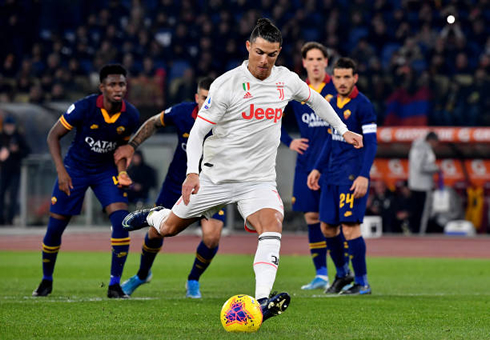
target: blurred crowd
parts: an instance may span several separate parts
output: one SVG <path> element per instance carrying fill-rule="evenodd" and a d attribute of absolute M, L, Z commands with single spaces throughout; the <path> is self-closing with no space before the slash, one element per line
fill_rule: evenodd
<path fill-rule="evenodd" d="M 306 41 L 318 41 L 329 47 L 331 64 L 340 56 L 352 56 L 359 64 L 360 77 L 358 87 L 374 102 L 380 125 L 458 125 L 463 126 L 490 125 L 490 82 L 490 24 L 490 3 L 485 0 L 416 1 L 402 0 L 183 0 L 103 0 L 86 2 L 81 0 L 0 0 L 0 44 L 0 102 L 21 102 L 72 101 L 94 91 L 98 83 L 97 73 L 104 63 L 120 62 L 130 71 L 129 100 L 139 107 L 164 107 L 186 100 L 192 100 L 197 78 L 205 76 L 217 76 L 239 64 L 246 56 L 245 42 L 258 17 L 268 17 L 283 31 L 284 47 L 277 64 L 286 66 L 302 75 L 300 48 Z"/>

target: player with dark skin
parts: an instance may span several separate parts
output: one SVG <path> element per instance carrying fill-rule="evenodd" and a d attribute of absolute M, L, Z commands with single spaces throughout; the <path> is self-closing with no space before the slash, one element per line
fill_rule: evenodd
<path fill-rule="evenodd" d="M 70 197 L 70 189 L 73 189 L 72 180 L 65 168 L 61 154 L 60 140 L 71 131 L 67 129 L 58 121 L 52 128 L 49 133 L 47 139 L 49 150 L 55 165 L 58 176 L 59 188 Z M 127 85 L 126 78 L 122 75 L 109 75 L 104 82 L 99 85 L 99 89 L 103 95 L 104 106 L 111 117 L 121 111 L 122 101 L 127 91 Z M 119 187 L 127 187 L 133 183 L 129 176 L 125 171 L 126 167 L 126 160 L 122 158 L 117 164 L 119 175 Z M 110 204 L 105 208 L 108 215 L 117 210 L 128 210 L 127 203 L 118 202 Z M 69 219 L 71 216 L 65 216 L 53 213 L 50 213 L 51 216 L 58 219 Z"/>
<path fill-rule="evenodd" d="M 129 186 L 132 182 L 126 171 L 126 160 L 122 159 L 115 164 L 112 155 L 115 148 L 119 145 L 126 144 L 132 132 L 136 130 L 139 123 L 139 113 L 136 108 L 123 99 L 127 91 L 126 71 L 122 66 L 113 64 L 102 67 L 99 76 L 100 82 L 99 89 L 101 93 L 90 95 L 73 103 L 53 126 L 48 135 L 47 142 L 58 175 L 51 199 L 50 216 L 47 229 L 42 246 L 43 279 L 38 288 L 33 292 L 33 296 L 47 296 L 52 292 L 54 267 L 61 244 L 62 235 L 72 217 L 80 214 L 86 190 L 91 188 L 111 221 L 111 241 L 112 253 L 111 274 L 107 297 L 112 298 L 128 298 L 121 288 L 119 283 L 127 256 L 130 240 L 129 235 L 122 227 L 122 221 L 128 212 L 127 196 L 122 188 Z M 66 156 L 62 159 L 60 140 L 72 130 L 77 131 Z"/>

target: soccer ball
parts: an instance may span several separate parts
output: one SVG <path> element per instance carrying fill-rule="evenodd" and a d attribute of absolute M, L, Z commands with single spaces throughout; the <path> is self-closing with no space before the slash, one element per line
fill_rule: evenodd
<path fill-rule="evenodd" d="M 263 318 L 261 307 L 258 301 L 254 298 L 250 296 L 241 294 L 230 297 L 224 304 L 221 310 L 220 317 L 221 322 L 224 328 L 228 332 L 255 332 L 260 328 Z"/>

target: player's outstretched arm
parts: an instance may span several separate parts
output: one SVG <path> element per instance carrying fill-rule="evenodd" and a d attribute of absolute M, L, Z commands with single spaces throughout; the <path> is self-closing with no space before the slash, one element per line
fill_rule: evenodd
<path fill-rule="evenodd" d="M 362 135 L 349 131 L 348 131 L 344 133 L 343 136 L 347 143 L 351 144 L 355 147 L 354 148 L 358 149 L 363 147 L 363 139 Z"/>
<path fill-rule="evenodd" d="M 50 153 L 55 165 L 58 176 L 59 189 L 65 193 L 70 197 L 70 189 L 73 189 L 72 181 L 71 178 L 67 172 L 62 160 L 61 151 L 60 140 L 70 131 L 61 124 L 60 121 L 57 121 L 48 133 L 47 142 Z"/>
<path fill-rule="evenodd" d="M 143 124 L 133 136 L 132 136 L 127 145 L 120 146 L 116 150 L 114 154 L 114 160 L 116 164 L 122 159 L 125 158 L 127 161 L 126 167 L 128 167 L 131 162 L 132 157 L 134 153 L 138 146 L 155 133 L 159 128 L 163 127 L 163 125 L 160 118 L 162 114 L 158 114 L 153 116 L 143 123 Z"/>
<path fill-rule="evenodd" d="M 317 115 L 328 123 L 334 128 L 343 136 L 348 130 L 347 126 L 344 124 L 330 104 L 327 100 L 318 93 L 314 91 L 309 90 L 310 95 L 306 103 L 314 110 Z"/>

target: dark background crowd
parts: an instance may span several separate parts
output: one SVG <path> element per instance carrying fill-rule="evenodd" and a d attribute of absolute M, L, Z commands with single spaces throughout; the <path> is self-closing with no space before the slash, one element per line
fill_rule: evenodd
<path fill-rule="evenodd" d="M 461 126 L 490 125 L 489 73 L 490 69 L 490 24 L 490 3 L 484 0 L 424 1 L 394 0 L 208 0 L 105 0 L 93 1 L 71 0 L 0 0 L 0 102 L 28 102 L 40 104 L 51 101 L 73 101 L 95 90 L 98 82 L 97 73 L 104 63 L 120 62 L 130 71 L 129 98 L 144 114 L 186 100 L 192 100 L 197 78 L 205 76 L 217 76 L 239 64 L 246 57 L 245 42 L 258 17 L 268 17 L 283 31 L 284 47 L 277 64 L 282 65 L 302 74 L 300 48 L 305 41 L 316 40 L 329 47 L 331 63 L 340 56 L 350 56 L 358 62 L 360 74 L 359 87 L 375 104 L 380 125 L 456 125 Z M 447 21 L 448 15 L 454 15 L 456 21 L 451 25 Z"/>

